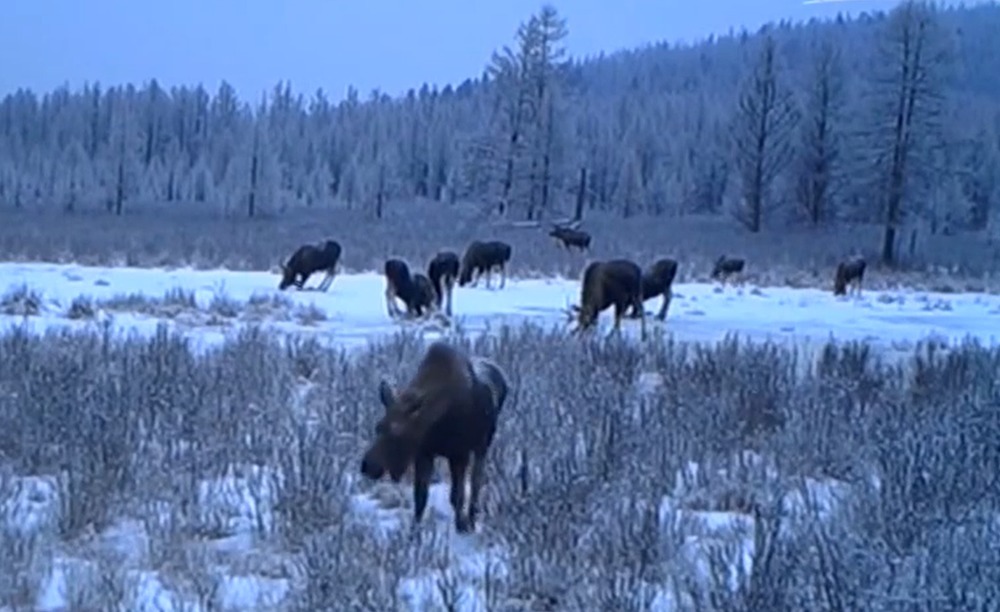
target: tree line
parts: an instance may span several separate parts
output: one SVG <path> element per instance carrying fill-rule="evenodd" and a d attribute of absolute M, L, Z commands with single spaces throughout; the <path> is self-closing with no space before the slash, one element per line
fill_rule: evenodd
<path fill-rule="evenodd" d="M 1000 213 L 1000 113 L 995 102 L 1000 92 L 1000 6 L 948 8 L 910 0 L 889 11 L 833 20 L 769 24 L 756 33 L 741 30 L 682 47 L 662 44 L 585 59 L 568 58 L 564 45 L 570 27 L 552 6 L 544 6 L 519 26 L 511 44 L 495 51 L 479 77 L 439 89 L 425 85 L 396 98 L 377 90 L 364 97 L 353 88 L 336 104 L 321 90 L 307 96 L 282 83 L 256 101 L 241 100 L 226 81 L 212 94 L 202 85 L 165 89 L 156 82 L 108 87 L 95 84 L 41 94 L 21 89 L 0 101 L 0 206 L 27 209 L 56 206 L 68 212 L 101 206 L 116 214 L 152 203 L 193 203 L 234 215 L 278 214 L 292 208 L 334 204 L 367 210 L 375 220 L 383 216 L 387 203 L 427 199 L 443 203 L 475 202 L 491 213 L 532 220 L 602 211 L 623 216 L 731 215 L 750 232 L 791 224 L 822 226 L 844 221 L 883 224 L 882 259 L 893 262 L 903 228 L 916 223 L 930 232 L 996 230 Z"/>

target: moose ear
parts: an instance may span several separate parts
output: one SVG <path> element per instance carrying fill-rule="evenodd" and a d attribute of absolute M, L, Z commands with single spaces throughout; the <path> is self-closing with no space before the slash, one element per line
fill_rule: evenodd
<path fill-rule="evenodd" d="M 395 398 L 393 389 L 385 379 L 381 379 L 379 386 L 379 398 L 384 407 L 388 410 L 393 405 Z"/>

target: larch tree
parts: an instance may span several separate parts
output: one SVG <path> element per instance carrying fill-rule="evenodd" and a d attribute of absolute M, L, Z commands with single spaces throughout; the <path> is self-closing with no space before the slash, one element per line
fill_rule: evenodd
<path fill-rule="evenodd" d="M 496 116 L 498 132 L 505 144 L 501 160 L 499 199 L 505 207 L 515 200 L 522 206 L 529 221 L 547 207 L 551 197 L 558 130 L 558 77 L 560 64 L 565 56 L 565 50 L 560 44 L 567 34 L 566 22 L 551 5 L 544 5 L 539 13 L 520 25 L 516 35 L 517 49 L 506 46 L 493 54 L 487 72 L 497 95 Z"/>
<path fill-rule="evenodd" d="M 943 83 L 947 61 L 947 37 L 939 23 L 935 8 L 926 2 L 908 0 L 892 10 L 886 22 L 877 55 L 873 97 L 874 122 L 870 133 L 882 207 L 884 227 L 881 248 L 881 261 L 888 266 L 896 263 L 898 231 L 906 213 L 908 192 L 913 190 L 921 173 L 929 170 L 934 150 L 940 138 L 942 125 Z"/>
<path fill-rule="evenodd" d="M 748 78 L 741 87 L 732 134 L 735 151 L 735 162 L 741 182 L 741 201 L 735 211 L 736 217 L 751 232 L 756 233 L 761 230 L 764 211 L 774 181 L 786 166 L 793 152 L 791 138 L 798 121 L 798 114 L 790 91 L 779 79 L 774 37 L 767 33 L 762 42 L 762 48 Z"/>
<path fill-rule="evenodd" d="M 795 199 L 808 222 L 813 226 L 818 226 L 832 215 L 832 199 L 835 193 L 839 172 L 843 107 L 845 99 L 843 66 L 839 48 L 833 40 L 825 38 L 814 44 L 811 63 L 805 84 L 805 96 L 800 134 L 799 152 L 796 170 L 798 174 L 795 186 Z"/>

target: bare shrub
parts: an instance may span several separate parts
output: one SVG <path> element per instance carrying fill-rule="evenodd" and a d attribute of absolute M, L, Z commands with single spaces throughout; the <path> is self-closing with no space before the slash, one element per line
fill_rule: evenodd
<path fill-rule="evenodd" d="M 42 302 L 42 295 L 36 290 L 27 286 L 26 283 L 9 289 L 0 297 L 0 313 L 12 316 L 36 316 L 41 312 Z"/>
<path fill-rule="evenodd" d="M 74 320 L 87 319 L 93 319 L 96 315 L 96 311 L 93 299 L 88 296 L 77 296 L 71 303 L 66 313 L 66 317 Z"/>
<path fill-rule="evenodd" d="M 214 294 L 212 299 L 208 307 L 208 311 L 213 314 L 226 318 L 236 318 L 242 309 L 239 302 L 224 293 L 219 292 Z"/>
<path fill-rule="evenodd" d="M 996 409 L 1000 350 L 970 343 L 947 350 L 922 344 L 907 365 L 887 366 L 861 344 L 829 345 L 813 368 L 781 345 L 746 343 L 733 338 L 709 347 L 655 340 L 641 348 L 617 338 L 568 342 L 561 333 L 525 324 L 487 336 L 450 335 L 455 343 L 496 360 L 508 372 L 513 386 L 488 463 L 482 531 L 472 541 L 493 543 L 509 552 L 509 564 L 496 570 L 487 596 L 497 609 L 642 609 L 667 589 L 687 580 L 673 559 L 659 516 L 663 496 L 674 495 L 689 461 L 699 461 L 704 475 L 696 493 L 676 496 L 675 502 L 716 518 L 754 513 L 754 564 L 735 593 L 717 586 L 701 603 L 716 609 L 889 609 L 910 601 L 919 609 L 985 609 L 998 602 L 997 529 L 1000 417 Z M 281 339 L 251 325 L 216 347 L 199 352 L 163 325 L 153 337 L 115 336 L 107 326 L 98 330 L 49 332 L 41 337 L 15 326 L 0 336 L 0 455 L 14 474 L 53 475 L 65 490 L 62 537 L 100 531 L 122 515 L 146 516 L 156 564 L 166 564 L 194 537 L 210 543 L 240 536 L 232 525 L 203 529 L 204 491 L 212 483 L 267 473 L 268 485 L 250 490 L 241 511 L 255 523 L 241 533 L 262 550 L 295 550 L 304 568 L 304 583 L 293 604 L 300 609 L 396 609 L 403 581 L 439 568 L 446 584 L 458 575 L 429 521 L 415 541 L 408 537 L 409 488 L 393 487 L 405 501 L 399 508 L 381 507 L 396 519 L 395 527 L 376 530 L 354 496 L 375 489 L 357 478 L 357 460 L 381 411 L 376 388 L 382 375 L 400 381 L 411 375 L 426 341 L 402 331 L 353 353 L 325 347 L 315 339 Z M 792 521 L 775 505 L 794 483 L 834 477 L 851 493 L 839 512 L 820 512 Z M 4 544 L 0 560 L 13 570 L 0 577 L 4 597 L 26 602 L 41 576 L 32 557 Z M 183 584 L 212 586 L 204 563 L 184 563 L 176 575 Z M 649 372 L 659 377 L 654 391 L 639 384 Z"/>
<path fill-rule="evenodd" d="M 213 268 L 270 270 L 279 262 L 276 253 L 292 253 L 316 228 L 318 214 L 329 227 L 339 228 L 336 239 L 342 243 L 344 270 L 377 270 L 390 251 L 407 261 L 426 262 L 440 244 L 460 250 L 474 239 L 500 239 L 512 245 L 511 278 L 559 275 L 578 279 L 584 264 L 583 257 L 556 247 L 542 228 L 521 228 L 500 220 L 484 221 L 456 206 L 427 202 L 392 202 L 385 218 L 374 224 L 365 210 L 336 207 L 290 211 L 267 219 L 221 218 L 212 207 L 191 208 L 175 202 L 167 209 L 154 204 L 149 210 L 135 209 L 133 215 L 117 218 L 100 215 L 68 215 L 36 209 L 29 211 L 0 210 L 0 248 L 11 260 L 60 261 L 70 252 L 76 262 L 90 265 L 191 266 L 201 269 Z M 844 255 L 863 245 L 877 245 L 880 227 L 873 225 L 849 225 L 827 228 L 821 232 L 791 228 L 753 235 L 727 220 L 694 215 L 669 219 L 637 215 L 629 219 L 592 209 L 586 222 L 595 239 L 589 256 L 598 259 L 626 257 L 644 266 L 665 255 L 681 263 L 679 282 L 707 281 L 721 243 L 750 262 L 747 282 L 763 284 L 792 284 L 829 288 L 833 268 Z M 930 236 L 922 254 L 908 258 L 905 271 L 873 270 L 865 286 L 877 289 L 899 283 L 924 286 L 978 284 L 995 291 L 995 248 L 979 235 Z"/>

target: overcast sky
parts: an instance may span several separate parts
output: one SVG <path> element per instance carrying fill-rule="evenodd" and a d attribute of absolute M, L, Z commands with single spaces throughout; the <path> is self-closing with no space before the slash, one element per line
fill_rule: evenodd
<path fill-rule="evenodd" d="M 518 25 L 543 4 L 534 0 L 5 0 L 0 9 L 0 96 L 23 86 L 45 92 L 66 83 L 75 88 L 90 80 L 104 84 L 141 83 L 155 77 L 164 86 L 201 83 L 213 91 L 224 78 L 244 97 L 256 98 L 281 80 L 290 80 L 294 90 L 310 94 L 321 87 L 334 99 L 340 99 L 352 83 L 365 96 L 376 87 L 393 96 L 425 82 L 442 85 L 480 74 L 493 49 L 510 42 Z M 890 0 L 860 0 L 806 4 L 797 0 L 556 0 L 552 2 L 568 22 L 567 50 L 579 57 L 662 41 L 691 41 L 744 25 L 753 30 L 770 20 L 836 16 L 837 11 L 854 12 L 892 8 Z"/>

